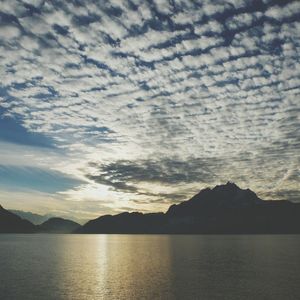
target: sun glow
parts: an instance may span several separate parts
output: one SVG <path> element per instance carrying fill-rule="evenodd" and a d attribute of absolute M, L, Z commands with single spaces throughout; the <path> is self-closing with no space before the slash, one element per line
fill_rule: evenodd
<path fill-rule="evenodd" d="M 98 201 L 107 198 L 110 194 L 111 192 L 109 187 L 104 185 L 98 184 L 91 183 L 87 184 L 81 185 L 78 188 L 69 190 L 60 193 L 67 196 L 72 200 L 77 201 L 81 201 L 87 199 L 91 201 Z"/>

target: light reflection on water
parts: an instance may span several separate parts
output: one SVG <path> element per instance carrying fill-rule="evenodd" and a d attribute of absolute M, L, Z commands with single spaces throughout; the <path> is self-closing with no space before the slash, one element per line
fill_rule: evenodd
<path fill-rule="evenodd" d="M 300 274 L 300 236 L 294 235 L 281 236 L 247 235 L 225 236 L 175 235 L 17 235 L 0 235 L 0 299 L 58 299 L 208 299 L 300 299 L 300 288 L 299 284 Z"/>

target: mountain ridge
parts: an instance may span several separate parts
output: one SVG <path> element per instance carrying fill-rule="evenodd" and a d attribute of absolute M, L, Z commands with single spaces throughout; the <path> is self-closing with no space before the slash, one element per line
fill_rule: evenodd
<path fill-rule="evenodd" d="M 181 233 L 186 234 L 193 233 L 197 234 L 232 233 L 300 233 L 300 204 L 293 203 L 285 200 L 281 201 L 266 201 L 259 198 L 256 193 L 248 189 L 242 189 L 232 182 L 228 182 L 224 185 L 218 185 L 213 188 L 207 188 L 202 190 L 191 198 L 178 204 L 171 205 L 166 213 L 152 213 L 144 214 L 136 212 L 128 213 L 123 213 L 116 215 L 105 215 L 89 221 L 76 231 L 78 233 L 166 233 L 177 234 Z"/>
<path fill-rule="evenodd" d="M 35 225 L 30 222 L 30 221 L 23 219 L 20 217 L 16 215 L 5 209 L 0 205 L 0 233 L 31 233 L 35 232 Z"/>
<path fill-rule="evenodd" d="M 228 181 L 225 185 L 218 185 L 213 188 L 205 188 L 188 200 L 180 203 L 171 205 L 166 213 L 169 214 L 174 214 L 176 210 L 181 209 L 180 214 L 183 214 L 186 209 L 189 208 L 189 213 L 193 215 L 194 212 L 197 213 L 197 209 L 202 209 L 203 212 L 209 209 L 223 209 L 221 208 L 248 207 L 264 203 L 264 200 L 260 199 L 255 193 L 249 189 L 243 189 L 239 188 L 236 184 Z"/>
<path fill-rule="evenodd" d="M 41 224 L 37 226 L 28 220 L 24 219 L 10 211 L 5 209 L 0 205 L 0 233 L 71 233 L 75 230 L 79 228 L 81 225 L 71 220 L 61 218 L 57 217 L 50 218 Z"/>
<path fill-rule="evenodd" d="M 13 209 L 9 209 L 7 210 L 17 215 L 23 219 L 25 219 L 29 221 L 35 225 L 39 225 L 46 221 L 50 218 L 54 217 L 54 216 L 50 214 L 42 215 L 35 213 L 31 213 L 33 212 L 19 210 Z"/>
<path fill-rule="evenodd" d="M 186 201 L 171 205 L 165 214 L 161 212 L 155 213 L 125 212 L 115 215 L 105 215 L 89 221 L 82 226 L 73 221 L 57 217 L 49 219 L 40 225 L 35 225 L 5 209 L 0 204 L 0 233 L 33 233 L 37 232 L 46 233 L 108 233 L 149 234 L 153 233 L 164 234 L 255 234 L 264 233 L 281 234 L 290 233 L 300 233 L 300 203 L 294 203 L 286 200 L 274 201 L 260 199 L 251 189 L 242 189 L 232 182 L 227 182 L 226 184 L 204 189 Z"/>
<path fill-rule="evenodd" d="M 38 226 L 38 230 L 44 233 L 71 233 L 80 227 L 81 227 L 81 225 L 71 220 L 66 219 L 59 217 L 52 217 Z"/>

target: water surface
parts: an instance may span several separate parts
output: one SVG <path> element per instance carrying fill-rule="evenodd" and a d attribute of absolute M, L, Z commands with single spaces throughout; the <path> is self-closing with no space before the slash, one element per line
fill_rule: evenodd
<path fill-rule="evenodd" d="M 230 299 L 300 299 L 300 235 L 152 235 L 34 235 L 1 234 L 0 239 L 0 300 L 41 299 L 127 299 Z"/>

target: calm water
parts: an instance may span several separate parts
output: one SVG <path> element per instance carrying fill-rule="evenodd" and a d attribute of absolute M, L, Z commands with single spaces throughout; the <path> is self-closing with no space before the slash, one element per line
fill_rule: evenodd
<path fill-rule="evenodd" d="M 287 235 L 259 236 L 232 236 L 132 235 L 0 235 L 0 299 L 56 299 L 124 299 L 128 300 L 141 299 L 266 299 L 300 299 L 300 236 Z"/>

